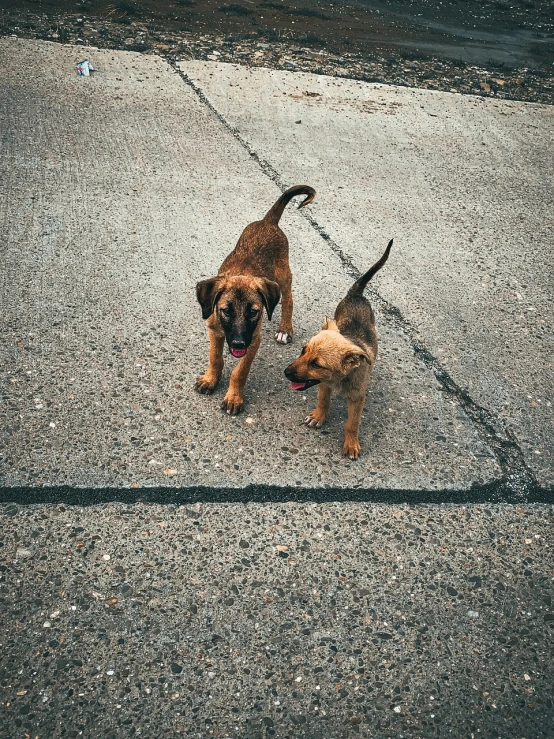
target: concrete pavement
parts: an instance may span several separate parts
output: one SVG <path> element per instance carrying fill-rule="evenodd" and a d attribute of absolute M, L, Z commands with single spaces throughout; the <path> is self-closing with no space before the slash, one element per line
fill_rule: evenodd
<path fill-rule="evenodd" d="M 323 76 L 189 61 L 180 66 L 246 144 L 261 156 L 284 182 L 308 179 L 321 193 L 310 214 L 356 268 L 364 271 L 371 262 L 374 245 L 395 236 L 397 249 L 393 263 L 379 276 L 378 289 L 383 298 L 396 308 L 444 368 L 477 404 L 495 413 L 500 425 L 512 430 L 522 448 L 526 462 L 543 485 L 553 484 L 552 304 L 554 183 L 554 118 L 553 107 L 341 80 Z"/>
<path fill-rule="evenodd" d="M 282 223 L 290 238 L 295 286 L 296 342 L 284 348 L 272 342 L 273 327 L 266 324 L 263 345 L 247 386 L 245 414 L 231 419 L 218 411 L 225 384 L 209 399 L 190 391 L 195 377 L 205 369 L 208 343 L 193 289 L 197 280 L 215 273 L 246 223 L 262 216 L 280 190 L 181 77 L 158 58 L 115 52 L 93 52 L 99 72 L 88 80 L 74 75 L 75 49 L 36 42 L 3 41 L 5 153 L 8 162 L 3 215 L 7 239 L 2 288 L 2 330 L 6 425 L 1 478 L 5 486 L 31 487 L 35 501 L 38 487 L 123 488 L 127 493 L 158 486 L 177 488 L 186 496 L 200 486 L 245 490 L 247 498 L 260 499 L 252 485 L 320 491 L 401 491 L 406 500 L 412 491 L 460 500 L 472 486 L 484 497 L 507 475 L 505 462 L 490 444 L 490 430 L 474 418 L 415 353 L 406 328 L 382 313 L 377 317 L 382 349 L 361 428 L 365 454 L 356 465 L 340 456 L 344 405 L 335 402 L 327 428 L 317 433 L 300 424 L 315 401 L 315 393 L 291 394 L 282 373 L 305 339 L 317 331 L 353 281 L 342 262 L 312 225 L 290 209 Z M 394 281 L 406 248 L 401 238 L 387 267 Z M 365 264 L 381 254 L 386 240 L 375 237 Z M 542 494 L 529 485 L 510 493 L 520 500 Z M 30 78 L 27 67 L 34 62 L 38 72 Z"/>
<path fill-rule="evenodd" d="M 401 214 L 363 219 L 346 200 L 357 197 L 364 215 L 364 187 L 344 198 L 324 183 L 331 171 L 310 170 L 315 153 L 306 148 L 306 177 L 280 170 L 273 138 L 282 137 L 298 162 L 301 155 L 276 114 L 274 131 L 251 144 L 263 109 L 252 95 L 251 130 L 232 112 L 224 116 L 221 89 L 235 83 L 226 70 L 191 69 L 192 82 L 157 57 L 6 39 L 0 41 L 0 123 L 2 127 L 0 335 L 2 385 L 0 591 L 2 606 L 0 649 L 1 719 L 6 737 L 36 736 L 405 737 L 450 736 L 547 737 L 552 723 L 552 544 L 551 468 L 531 457 L 531 441 L 548 455 L 545 354 L 535 350 L 535 377 L 527 378 L 526 356 L 501 354 L 498 340 L 467 330 L 467 341 L 476 363 L 470 392 L 464 391 L 469 362 L 454 363 L 461 340 L 453 317 L 460 276 L 434 256 L 432 278 L 425 278 Z M 321 190 L 313 213 L 287 211 L 282 221 L 290 240 L 295 284 L 296 342 L 287 348 L 273 344 L 271 325 L 265 325 L 263 345 L 248 382 L 246 414 L 231 420 L 217 408 L 224 389 L 212 398 L 197 397 L 190 388 L 206 359 L 205 331 L 194 297 L 194 283 L 214 272 L 246 223 L 262 215 L 284 184 L 307 180 Z M 281 372 L 362 269 L 378 255 L 391 235 L 397 248 L 373 287 L 382 352 L 368 398 L 362 436 L 366 452 L 357 465 L 339 456 L 344 408 L 335 407 L 327 432 L 314 433 L 298 425 L 314 397 L 290 394 Z M 543 392 L 530 408 L 541 416 L 530 422 L 509 383 L 517 374 Z M 525 271 L 538 307 L 547 253 Z M 495 376 L 513 419 L 509 426 L 481 374 Z M 73 65 L 88 54 L 100 71 L 90 79 L 77 79 Z M 449 303 L 443 323 L 433 320 L 433 300 Z M 508 233 L 499 260 L 517 257 Z M 517 505 L 465 505 L 474 500 L 519 501 Z M 482 301 L 483 325 L 491 327 L 490 305 Z M 331 158 L 339 184 L 349 175 Z M 466 152 L 460 147 L 457 161 L 464 172 Z M 492 109 L 490 130 L 501 126 Z M 417 208 L 406 192 L 405 207 Z"/>

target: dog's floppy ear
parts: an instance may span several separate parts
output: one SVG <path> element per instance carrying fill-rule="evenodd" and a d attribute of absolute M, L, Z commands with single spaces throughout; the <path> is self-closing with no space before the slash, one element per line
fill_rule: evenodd
<path fill-rule="evenodd" d="M 325 322 L 324 323 L 321 330 L 325 330 L 338 331 L 338 327 L 335 321 L 326 316 Z"/>
<path fill-rule="evenodd" d="M 341 362 L 343 370 L 347 373 L 360 366 L 361 362 L 364 361 L 371 365 L 370 359 L 366 353 L 360 348 L 354 348 L 347 351 L 343 356 Z"/>
<path fill-rule="evenodd" d="M 196 286 L 196 293 L 197 299 L 202 309 L 202 318 L 205 319 L 209 318 L 213 312 L 216 302 L 223 290 L 223 280 L 219 276 L 198 282 Z"/>
<path fill-rule="evenodd" d="M 281 296 L 279 285 L 275 282 L 267 279 L 262 279 L 258 289 L 267 312 L 268 319 L 271 320 L 273 312 L 279 301 Z"/>

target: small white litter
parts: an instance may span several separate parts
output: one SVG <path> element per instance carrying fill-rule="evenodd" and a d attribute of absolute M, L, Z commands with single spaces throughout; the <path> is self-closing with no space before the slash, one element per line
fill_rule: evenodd
<path fill-rule="evenodd" d="M 76 67 L 78 76 L 90 76 L 90 72 L 97 70 L 93 66 L 88 59 L 87 59 L 78 63 Z"/>

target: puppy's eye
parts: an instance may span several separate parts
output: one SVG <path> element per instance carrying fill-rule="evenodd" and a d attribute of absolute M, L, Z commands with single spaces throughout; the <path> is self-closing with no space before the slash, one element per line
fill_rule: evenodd
<path fill-rule="evenodd" d="M 226 307 L 222 307 L 224 308 L 220 308 L 220 312 L 225 316 L 228 317 L 230 314 L 230 309 Z"/>
<path fill-rule="evenodd" d="M 249 314 L 251 318 L 254 318 L 258 316 L 260 311 L 257 309 L 252 308 L 251 310 L 250 308 Z"/>
<path fill-rule="evenodd" d="M 322 366 L 316 361 L 318 360 L 311 360 L 309 364 L 310 364 L 310 367 L 315 368 L 319 368 Z"/>

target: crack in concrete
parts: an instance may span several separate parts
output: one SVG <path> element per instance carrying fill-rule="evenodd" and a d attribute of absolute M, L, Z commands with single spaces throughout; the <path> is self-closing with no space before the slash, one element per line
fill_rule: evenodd
<path fill-rule="evenodd" d="M 544 492 L 526 463 L 524 454 L 514 433 L 502 424 L 496 414 L 480 405 L 471 398 L 470 394 L 453 379 L 447 370 L 427 348 L 418 333 L 401 311 L 369 286 L 367 291 L 386 317 L 407 336 L 416 357 L 433 372 L 442 390 L 459 405 L 492 452 L 504 475 L 499 482 L 505 492 L 505 499 L 516 501 L 542 500 Z M 207 106 L 220 122 L 225 127 L 256 162 L 264 173 L 284 192 L 290 185 L 285 183 L 276 169 L 255 150 L 236 128 L 232 126 L 201 89 L 173 60 L 165 57 L 167 62 L 194 92 L 203 104 Z M 299 213 L 305 218 L 338 258 L 345 272 L 354 280 L 360 277 L 361 273 L 352 260 L 329 235 L 308 211 L 303 210 Z"/>

